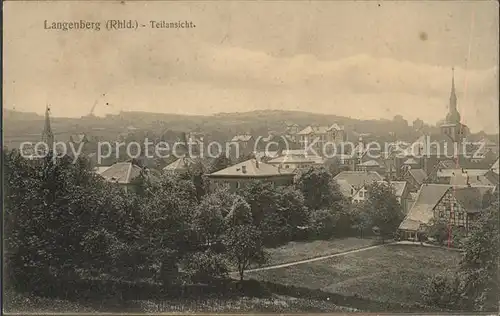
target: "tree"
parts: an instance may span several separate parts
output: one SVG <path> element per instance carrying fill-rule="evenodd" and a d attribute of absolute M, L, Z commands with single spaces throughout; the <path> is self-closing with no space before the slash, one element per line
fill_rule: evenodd
<path fill-rule="evenodd" d="M 215 253 L 209 250 L 202 252 L 196 252 L 188 255 L 184 258 L 183 265 L 183 269 L 191 282 L 209 284 L 215 281 L 227 278 L 228 274 L 226 259 L 223 255 Z"/>
<path fill-rule="evenodd" d="M 428 282 L 423 290 L 424 298 L 427 304 L 449 308 L 458 308 L 485 312 L 498 310 L 498 293 L 500 289 L 498 259 L 500 255 L 499 205 L 498 200 L 494 199 L 492 205 L 481 212 L 480 218 L 471 224 L 468 237 L 464 239 L 463 247 L 464 253 L 458 269 L 448 272 L 444 275 L 438 275 Z"/>
<path fill-rule="evenodd" d="M 491 206 L 483 211 L 478 221 L 472 225 L 470 232 L 470 237 L 465 240 L 464 247 L 465 253 L 460 265 L 460 269 L 465 279 L 464 293 L 470 303 L 477 311 L 492 311 L 498 309 L 498 294 L 500 290 L 498 258 L 500 257 L 500 251 L 499 208 L 498 199 L 495 199 Z"/>
<path fill-rule="evenodd" d="M 312 233 L 314 237 L 322 239 L 328 239 L 332 237 L 335 231 L 337 223 L 337 215 L 334 211 L 327 209 L 321 210 L 315 210 L 311 212 L 311 218 L 309 231 Z"/>
<path fill-rule="evenodd" d="M 351 220 L 352 228 L 357 230 L 361 239 L 364 235 L 367 229 L 373 227 L 371 219 L 370 214 L 368 214 L 364 205 L 364 202 L 360 202 L 352 206 L 351 215 Z"/>
<path fill-rule="evenodd" d="M 198 232 L 198 235 L 205 244 L 210 245 L 215 242 L 217 242 L 224 231 L 225 226 L 224 219 L 220 205 L 220 201 L 217 200 L 217 196 L 213 195 L 209 195 L 204 197 L 198 206 L 196 207 L 193 222 L 194 229 Z"/>
<path fill-rule="evenodd" d="M 212 160 L 208 169 L 208 173 L 213 173 L 226 168 L 232 165 L 232 163 L 230 159 L 224 154 L 221 154 Z"/>
<path fill-rule="evenodd" d="M 426 230 L 427 234 L 427 236 L 433 239 L 440 245 L 442 245 L 448 238 L 449 233 L 448 230 L 448 226 L 445 222 L 441 221 L 431 220 L 428 225 Z"/>
<path fill-rule="evenodd" d="M 250 207 L 248 203 L 242 198 L 238 196 L 234 201 L 230 211 L 226 217 L 226 225 L 230 226 L 239 225 L 245 225 L 252 224 L 253 220 Z"/>
<path fill-rule="evenodd" d="M 416 119 L 412 122 L 412 126 L 414 130 L 419 131 L 421 131 L 424 126 L 424 121 L 419 118 Z"/>
<path fill-rule="evenodd" d="M 192 250 L 197 245 L 194 245 L 193 210 L 196 206 L 196 190 L 190 181 L 180 180 L 175 177 L 163 177 L 160 183 L 154 185 L 148 192 L 149 195 L 145 197 L 140 209 L 142 219 L 141 232 L 142 241 L 146 250 L 150 255 L 149 262 L 155 262 L 155 265 L 159 265 L 159 276 L 162 282 L 167 285 L 177 281 L 179 276 L 178 263 L 184 255 Z"/>
<path fill-rule="evenodd" d="M 306 172 L 302 173 L 297 182 L 297 187 L 302 193 L 304 197 L 306 207 L 311 210 L 328 209 L 334 208 L 338 210 L 345 206 L 343 195 L 342 195 L 337 184 L 333 179 L 329 171 L 324 168 L 309 168 Z"/>
<path fill-rule="evenodd" d="M 254 225 L 250 224 L 244 224 L 242 225 L 236 225 L 229 227 L 225 235 L 224 242 L 227 252 L 228 259 L 236 266 L 240 277 L 240 281 L 243 281 L 244 275 L 244 271 L 252 264 L 262 264 L 266 262 L 267 258 L 264 249 L 261 231 Z"/>
<path fill-rule="evenodd" d="M 382 241 L 393 236 L 404 217 L 401 207 L 396 197 L 393 192 L 393 188 L 388 184 L 383 184 L 375 182 L 368 187 L 368 199 L 364 204 L 364 209 L 370 217 L 372 225 L 378 228 Z"/>

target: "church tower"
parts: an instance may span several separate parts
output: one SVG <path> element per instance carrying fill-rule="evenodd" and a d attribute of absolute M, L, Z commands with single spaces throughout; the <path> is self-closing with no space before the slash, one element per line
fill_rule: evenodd
<path fill-rule="evenodd" d="M 51 128 L 50 119 L 50 109 L 48 105 L 47 105 L 45 113 L 45 118 L 44 129 L 42 133 L 42 142 L 46 144 L 50 150 L 51 149 L 52 149 L 54 142 L 54 136 Z"/>
<path fill-rule="evenodd" d="M 452 74 L 451 89 L 449 101 L 449 106 L 445 121 L 441 126 L 441 133 L 448 136 L 452 141 L 457 142 L 461 142 L 465 138 L 468 133 L 468 128 L 461 123 L 461 118 L 460 114 L 457 109 L 457 99 L 454 78 L 454 68 L 452 68 Z"/>
<path fill-rule="evenodd" d="M 454 68 L 452 68 L 452 74 L 451 91 L 449 101 L 449 109 L 448 113 L 446 117 L 446 123 L 451 124 L 455 124 L 460 123 L 461 117 L 457 109 L 457 98 L 455 89 L 454 74 Z"/>

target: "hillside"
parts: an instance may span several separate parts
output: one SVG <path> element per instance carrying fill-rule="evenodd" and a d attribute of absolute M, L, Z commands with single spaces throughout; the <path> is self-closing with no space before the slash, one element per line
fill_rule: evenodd
<path fill-rule="evenodd" d="M 181 132 L 196 131 L 211 135 L 216 139 L 222 139 L 231 138 L 234 134 L 245 133 L 250 133 L 254 135 L 266 135 L 270 131 L 282 132 L 287 124 L 294 123 L 302 127 L 312 124 L 323 125 L 330 125 L 334 123 L 345 126 L 350 140 L 357 140 L 359 134 L 369 134 L 374 138 L 388 140 L 400 139 L 407 140 L 415 139 L 420 134 L 411 127 L 411 122 L 407 125 L 404 120 L 360 120 L 343 116 L 319 114 L 297 111 L 267 110 L 235 113 L 221 113 L 209 116 L 197 116 L 143 112 L 121 112 L 117 114 L 110 114 L 104 117 L 88 116 L 80 118 L 68 118 L 53 116 L 51 120 L 53 132 L 58 140 L 68 140 L 71 134 L 84 133 L 97 136 L 101 139 L 108 140 L 115 140 L 121 134 L 128 133 L 130 129 L 138 130 L 156 135 L 171 134 L 180 134 Z M 3 123 L 4 143 L 10 147 L 24 141 L 39 141 L 44 123 L 44 116 L 35 113 L 4 110 Z M 436 127 L 426 126 L 426 131 L 432 133 L 439 132 Z M 492 134 L 491 139 L 496 140 L 497 136 Z"/>

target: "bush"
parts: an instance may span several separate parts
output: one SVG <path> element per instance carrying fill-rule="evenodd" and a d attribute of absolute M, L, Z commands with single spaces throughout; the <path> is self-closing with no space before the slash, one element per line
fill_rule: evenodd
<path fill-rule="evenodd" d="M 214 282 L 228 277 L 228 272 L 227 263 L 223 256 L 209 250 L 204 252 L 199 252 L 188 255 L 185 259 L 183 269 L 191 283 L 197 283 L 210 284 Z"/>
<path fill-rule="evenodd" d="M 462 284 L 458 275 L 447 270 L 445 273 L 438 274 L 431 278 L 422 290 L 423 298 L 426 304 L 448 309 L 455 309 L 462 305 L 461 292 L 462 294 Z"/>
<path fill-rule="evenodd" d="M 316 210 L 311 213 L 311 220 L 309 228 L 310 236 L 314 238 L 327 239 L 331 238 L 334 234 L 337 221 L 337 217 L 335 213 L 330 210 L 325 209 L 323 210 Z"/>

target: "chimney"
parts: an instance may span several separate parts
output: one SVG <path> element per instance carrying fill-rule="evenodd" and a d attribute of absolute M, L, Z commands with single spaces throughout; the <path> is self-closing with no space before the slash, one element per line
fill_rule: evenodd
<path fill-rule="evenodd" d="M 242 166 L 242 173 L 246 174 L 246 166 Z"/>

